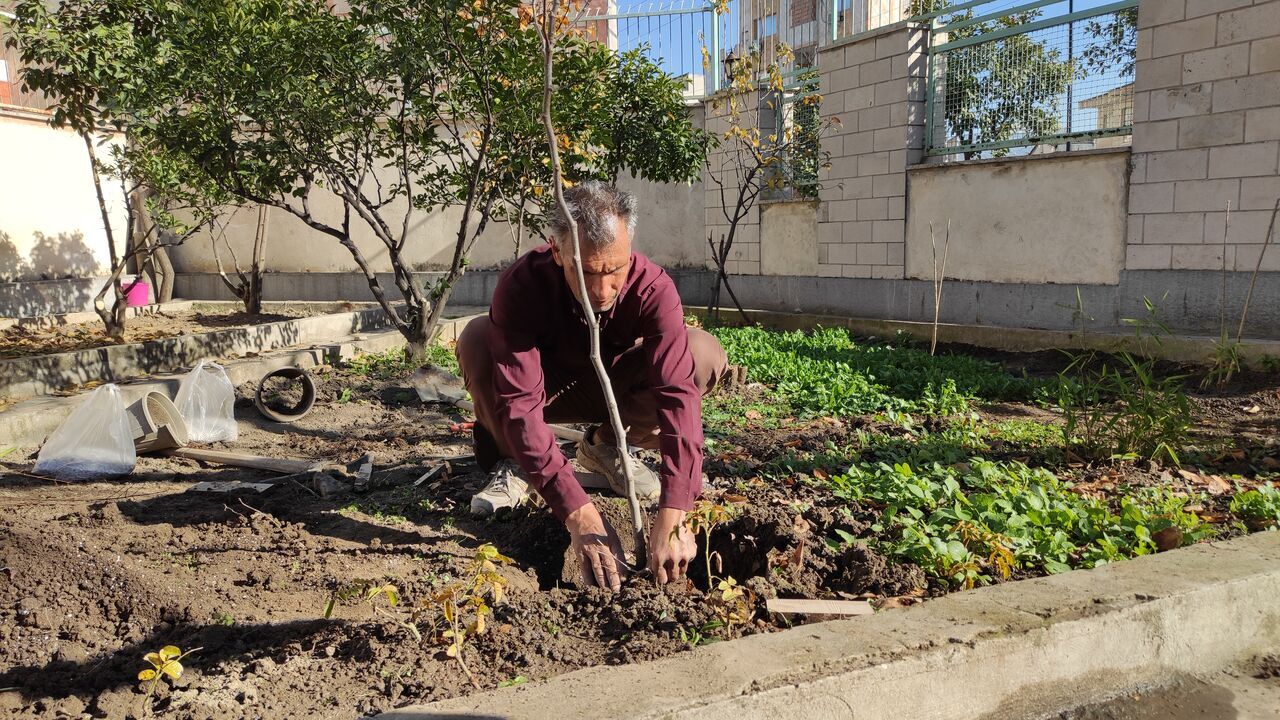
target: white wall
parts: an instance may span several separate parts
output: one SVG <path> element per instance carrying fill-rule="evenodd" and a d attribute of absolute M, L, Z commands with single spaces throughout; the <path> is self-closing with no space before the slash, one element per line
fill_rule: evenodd
<path fill-rule="evenodd" d="M 619 186 L 636 194 L 639 206 L 635 248 L 663 265 L 676 266 L 702 265 L 706 240 L 703 217 L 703 192 L 700 184 L 656 184 L 625 177 L 619 179 Z M 269 212 L 265 266 L 272 272 L 354 272 L 358 268 L 350 253 L 334 239 L 311 229 L 287 212 L 273 207 Z M 430 214 L 415 212 L 405 256 L 410 265 L 422 270 L 446 268 L 451 261 L 461 208 L 456 207 Z M 516 255 L 511 228 L 505 223 L 492 223 L 477 242 L 471 257 L 472 268 L 503 266 Z M 201 233 L 170 253 L 177 272 L 216 272 L 211 234 Z M 239 210 L 228 226 L 225 236 L 242 264 L 248 266 L 257 222 L 257 208 Z M 363 222 L 352 220 L 355 242 L 375 271 L 391 271 L 386 248 Z M 341 203 L 330 193 L 320 190 L 312 199 L 312 212 L 319 218 L 335 226 L 341 222 Z M 385 216 L 399 221 L 403 214 L 404 203 L 392 204 Z M 538 245 L 540 240 L 527 234 L 520 253 Z M 693 123 L 702 126 L 702 107 L 693 107 Z M 224 244 L 218 244 L 224 263 L 230 260 Z"/>
<path fill-rule="evenodd" d="M 913 168 L 908 171 L 906 274 L 909 278 L 932 279 L 933 254 L 929 225 L 932 221 L 940 259 L 948 219 L 951 224 L 949 250 L 945 270 L 946 278 L 1006 283 L 1118 284 L 1124 260 L 1129 152 L 1125 151 L 1054 155 Z"/>
<path fill-rule="evenodd" d="M 35 272 L 58 276 L 67 274 L 90 275 L 88 266 L 96 264 L 103 270 L 109 266 L 106 236 L 92 181 L 87 150 L 81 138 L 73 132 L 50 128 L 42 114 L 0 109 L 0 168 L 0 232 L 7 233 L 12 247 L 0 247 L 0 276 L 6 276 L 14 261 L 14 249 L 19 260 L 30 263 L 38 232 L 49 238 L 39 255 L 46 260 Z M 104 180 L 104 190 L 118 244 L 124 241 L 124 208 L 120 186 Z"/>

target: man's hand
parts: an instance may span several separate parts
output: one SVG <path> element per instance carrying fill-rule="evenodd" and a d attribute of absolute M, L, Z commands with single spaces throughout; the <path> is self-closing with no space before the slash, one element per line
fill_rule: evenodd
<path fill-rule="evenodd" d="M 584 582 L 615 591 L 619 590 L 626 573 L 623 550 L 615 530 L 602 518 L 594 504 L 589 503 L 573 511 L 566 519 L 565 524 L 571 536 L 572 547 L 578 555 Z"/>
<path fill-rule="evenodd" d="M 657 583 L 662 584 L 676 581 L 686 576 L 689 563 L 696 556 L 697 546 L 693 535 L 684 523 L 685 511 L 672 508 L 659 508 L 651 529 L 648 547 L 648 563 Z"/>

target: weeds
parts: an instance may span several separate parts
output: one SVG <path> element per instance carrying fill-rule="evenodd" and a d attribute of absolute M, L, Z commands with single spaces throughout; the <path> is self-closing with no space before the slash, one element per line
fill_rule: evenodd
<path fill-rule="evenodd" d="M 994 363 L 957 355 L 930 356 L 928 351 L 911 346 L 856 342 L 846 330 L 834 328 L 778 333 L 757 327 L 739 328 L 718 327 L 711 330 L 725 347 L 731 362 L 748 366 L 751 376 L 773 386 L 776 395 L 799 414 L 809 416 L 827 415 L 844 416 L 887 411 L 950 415 L 966 411 L 973 400 L 1016 400 L 1029 398 L 1036 384 L 1025 378 L 1013 376 Z"/>
<path fill-rule="evenodd" d="M 1264 529 L 1280 525 L 1280 491 L 1272 483 L 1268 482 L 1253 489 L 1238 493 L 1232 500 L 1229 507 L 1230 511 L 1244 520 L 1251 529 Z"/>
<path fill-rule="evenodd" d="M 698 627 L 680 627 L 677 631 L 677 635 L 681 642 L 691 648 L 715 642 L 719 639 L 710 634 L 724 626 L 720 620 L 712 620 Z"/>
<path fill-rule="evenodd" d="M 367 377 L 376 380 L 390 380 L 405 377 L 419 366 L 416 362 L 411 361 L 404 348 L 394 348 L 385 352 L 360 354 L 345 363 L 343 368 L 350 374 Z M 451 348 L 438 344 L 430 344 L 427 348 L 427 360 L 456 374 L 460 371 Z"/>
<path fill-rule="evenodd" d="M 487 618 L 492 612 L 491 606 L 502 603 L 506 581 L 497 571 L 498 565 L 514 562 L 500 553 L 493 545 L 486 543 L 477 549 L 464 577 L 448 584 L 423 601 L 422 608 L 434 616 L 431 620 L 434 634 L 446 645 L 446 654 L 456 660 L 473 684 L 479 687 L 464 658 L 465 646 L 469 639 L 484 633 L 487 627 Z"/>

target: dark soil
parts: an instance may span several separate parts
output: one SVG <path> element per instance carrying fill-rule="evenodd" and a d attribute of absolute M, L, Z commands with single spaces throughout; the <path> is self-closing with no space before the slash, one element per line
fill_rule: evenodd
<path fill-rule="evenodd" d="M 716 628 L 722 612 L 706 599 L 705 546 L 691 569 L 691 581 L 658 589 L 647 576 L 632 577 L 617 596 L 575 586 L 576 573 L 565 563 L 569 537 L 544 507 L 531 506 L 479 521 L 468 516 L 469 500 L 486 478 L 469 459 L 469 437 L 449 429 L 462 415 L 421 405 L 405 380 L 381 381 L 330 370 L 318 374 L 317 408 L 299 423 L 284 425 L 263 421 L 252 406 L 252 386 L 239 387 L 240 439 L 229 449 L 262 455 L 324 459 L 337 483 L 322 497 L 311 476 L 289 477 L 159 457 L 143 457 L 128 481 L 67 484 L 0 472 L 0 689 L 0 717 L 141 717 L 146 687 L 135 679 L 146 654 L 169 644 L 190 651 L 181 680 L 158 687 L 153 709 L 169 718 L 350 717 L 475 691 L 466 674 L 424 623 L 422 643 L 385 617 L 422 604 L 465 571 L 479 545 L 490 542 L 515 561 L 499 570 L 506 582 L 506 601 L 495 606 L 488 631 L 469 642 L 463 657 L 480 688 L 543 678 L 584 667 L 649 660 L 685 650 L 700 637 L 715 641 L 775 630 L 787 621 L 768 618 L 762 603 L 769 597 L 869 598 L 880 605 L 899 606 L 942 592 L 914 565 L 895 563 L 859 544 L 835 550 L 824 541 L 840 531 L 865 538 L 878 511 L 836 501 L 807 475 L 765 480 L 755 470 L 782 453 L 853 441 L 858 428 L 889 431 L 866 418 L 791 423 L 777 429 L 755 428 L 719 441 L 704 466 L 710 478 L 704 497 L 733 509 L 735 516 L 711 534 L 712 573 L 737 578 L 755 615 L 748 623 Z M 1280 397 L 1261 389 L 1204 398 L 1209 433 L 1242 439 L 1251 459 L 1273 452 Z M 394 584 L 402 599 L 397 609 L 346 600 L 325 620 L 324 608 L 334 590 L 362 580 Z M 192 492 L 197 481 L 274 481 L 265 491 Z M 1127 482 L 1169 482 L 1162 469 L 1129 463 L 1121 467 Z M 371 451 L 375 468 L 365 493 L 349 485 L 357 461 Z M 1070 469 L 1104 493 L 1112 463 Z M 1035 407 L 1006 405 L 983 409 L 984 416 L 1038 416 Z M 17 471 L 29 473 L 36 449 L 25 447 L 3 460 Z M 621 526 L 627 515 L 621 499 L 597 496 L 605 514 Z M 448 470 L 415 487 L 416 478 L 449 457 Z"/>

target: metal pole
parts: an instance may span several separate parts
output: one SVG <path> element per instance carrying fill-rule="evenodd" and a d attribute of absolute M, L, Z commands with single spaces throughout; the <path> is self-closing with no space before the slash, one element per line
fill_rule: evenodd
<path fill-rule="evenodd" d="M 841 0 L 827 0 L 831 5 L 830 24 L 831 24 L 829 36 L 829 40 L 833 43 L 838 39 L 839 35 L 838 29 L 839 7 Z"/>
<path fill-rule="evenodd" d="M 1066 134 L 1070 134 L 1072 130 L 1072 123 L 1074 111 L 1073 98 L 1074 81 L 1075 77 L 1074 68 L 1074 41 L 1073 22 L 1069 22 L 1067 26 L 1068 30 L 1068 65 L 1072 72 L 1072 75 L 1068 82 L 1067 95 L 1066 122 Z M 1068 0 L 1068 14 L 1074 13 L 1074 0 Z M 1066 151 L 1071 151 L 1071 142 L 1067 141 Z"/>
<path fill-rule="evenodd" d="M 719 45 L 719 16 L 713 5 L 709 10 L 709 14 L 711 26 L 711 49 L 709 55 L 709 65 L 705 72 L 710 73 L 710 83 L 711 93 L 714 94 L 720 90 L 721 86 L 720 70 L 721 64 Z"/>

